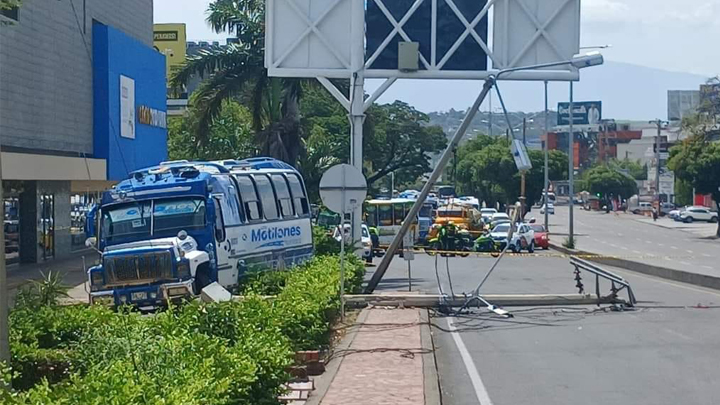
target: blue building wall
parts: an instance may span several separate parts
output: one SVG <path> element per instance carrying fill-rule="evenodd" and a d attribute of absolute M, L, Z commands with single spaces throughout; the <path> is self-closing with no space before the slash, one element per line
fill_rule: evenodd
<path fill-rule="evenodd" d="M 165 56 L 140 42 L 109 26 L 94 21 L 93 28 L 93 84 L 94 102 L 93 143 L 94 157 L 107 160 L 107 180 L 121 180 L 127 177 L 128 173 L 140 168 L 155 165 L 167 158 L 167 129 L 143 124 L 138 121 L 138 107 L 143 105 L 166 113 L 166 101 Z M 135 139 L 120 136 L 120 75 L 135 79 Z"/>

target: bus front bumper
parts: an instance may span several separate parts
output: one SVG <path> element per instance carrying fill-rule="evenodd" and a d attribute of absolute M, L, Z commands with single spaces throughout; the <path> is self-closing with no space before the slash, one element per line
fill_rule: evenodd
<path fill-rule="evenodd" d="M 136 306 L 141 309 L 150 309 L 165 305 L 169 301 L 175 301 L 193 296 L 193 279 L 182 281 L 159 284 L 117 288 L 110 290 L 91 292 L 89 295 L 90 304 L 94 304 L 112 306 L 129 305 Z"/>

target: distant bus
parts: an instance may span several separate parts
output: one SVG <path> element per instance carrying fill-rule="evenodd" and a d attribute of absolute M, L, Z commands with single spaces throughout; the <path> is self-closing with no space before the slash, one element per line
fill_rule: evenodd
<path fill-rule="evenodd" d="M 438 198 L 443 199 L 451 198 L 456 196 L 456 191 L 454 187 L 450 186 L 437 186 L 436 189 L 436 193 Z"/>
<path fill-rule="evenodd" d="M 373 227 L 378 230 L 379 238 L 379 243 L 383 245 L 389 245 L 397 234 L 404 220 L 415 202 L 416 200 L 395 198 L 386 200 L 379 199 L 369 200 L 364 203 L 364 213 L 365 221 L 369 227 Z M 415 239 L 417 243 L 424 241 L 430 228 L 433 210 L 431 203 L 424 203 L 416 219 L 418 225 L 413 230 L 415 233 Z"/>

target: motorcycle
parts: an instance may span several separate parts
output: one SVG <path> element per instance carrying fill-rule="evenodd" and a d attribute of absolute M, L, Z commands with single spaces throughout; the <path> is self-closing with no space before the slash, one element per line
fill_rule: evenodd
<path fill-rule="evenodd" d="M 430 239 L 425 249 L 426 253 L 432 257 L 439 253 L 442 257 L 452 257 L 457 254 L 461 257 L 467 257 L 473 249 L 473 242 L 471 237 L 469 231 L 463 229 L 459 231 L 453 224 L 442 226 L 436 237 Z"/>
<path fill-rule="evenodd" d="M 474 251 L 477 252 L 490 253 L 492 257 L 498 257 L 504 248 L 503 243 L 495 241 L 492 238 L 489 234 L 483 234 L 475 240 L 474 245 Z"/>

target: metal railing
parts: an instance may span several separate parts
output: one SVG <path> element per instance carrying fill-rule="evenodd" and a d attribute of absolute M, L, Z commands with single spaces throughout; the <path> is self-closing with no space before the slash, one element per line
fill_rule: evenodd
<path fill-rule="evenodd" d="M 629 282 L 622 278 L 622 277 L 585 260 L 572 256 L 569 263 L 574 266 L 577 284 L 581 294 L 584 292 L 584 287 L 580 273 L 581 270 L 595 275 L 595 292 L 598 298 L 598 304 L 601 300 L 600 285 L 600 278 L 611 281 L 611 290 L 610 297 L 616 299 L 619 292 L 623 290 L 627 290 L 628 296 L 628 300 L 627 305 L 632 308 L 637 302 Z"/>

